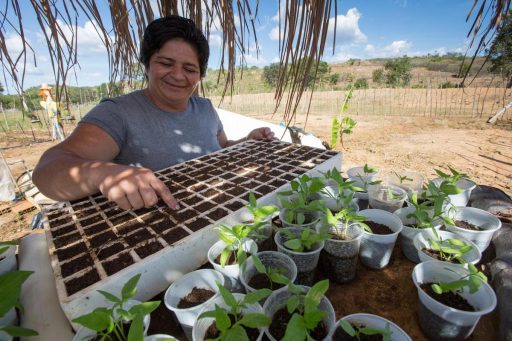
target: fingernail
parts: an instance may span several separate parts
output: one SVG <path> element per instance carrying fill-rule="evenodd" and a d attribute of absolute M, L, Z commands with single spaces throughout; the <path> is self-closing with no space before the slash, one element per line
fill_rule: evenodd
<path fill-rule="evenodd" d="M 175 210 L 179 210 L 180 209 L 180 205 L 178 204 L 177 204 L 172 208 Z"/>

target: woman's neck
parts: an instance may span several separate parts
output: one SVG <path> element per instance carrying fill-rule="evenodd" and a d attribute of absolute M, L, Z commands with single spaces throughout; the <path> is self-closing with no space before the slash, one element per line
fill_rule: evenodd
<path fill-rule="evenodd" d="M 187 109 L 188 101 L 184 103 L 180 102 L 181 103 L 171 103 L 160 101 L 152 95 L 150 91 L 146 88 L 143 92 L 144 96 L 149 99 L 151 103 L 160 109 L 160 110 L 168 112 L 182 112 L 186 110 Z"/>

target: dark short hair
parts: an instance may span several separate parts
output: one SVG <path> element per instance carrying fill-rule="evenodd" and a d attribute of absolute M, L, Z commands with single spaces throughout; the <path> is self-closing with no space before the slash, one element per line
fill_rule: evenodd
<path fill-rule="evenodd" d="M 148 69 L 151 56 L 163 46 L 169 40 L 181 38 L 190 44 L 196 49 L 199 58 L 200 74 L 203 78 L 206 73 L 209 55 L 209 46 L 204 34 L 196 26 L 193 20 L 174 15 L 163 17 L 153 21 L 146 27 L 141 44 L 139 60 Z"/>

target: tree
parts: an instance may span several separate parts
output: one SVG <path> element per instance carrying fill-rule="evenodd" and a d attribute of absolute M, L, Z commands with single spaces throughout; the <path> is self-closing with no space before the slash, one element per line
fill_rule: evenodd
<path fill-rule="evenodd" d="M 330 81 L 328 76 L 330 72 L 330 68 L 327 62 L 323 61 L 320 61 L 315 75 L 315 65 L 312 66 L 307 75 L 305 80 L 307 88 L 313 86 L 313 82 L 316 78 L 316 83 L 326 80 L 326 81 Z M 266 84 L 270 86 L 274 87 L 278 84 L 279 70 L 279 63 L 273 63 L 268 66 L 264 67 L 263 72 L 263 77 Z M 306 68 L 307 61 L 304 59 L 296 64 L 301 68 Z M 293 68 L 294 66 L 289 67 Z"/>
<path fill-rule="evenodd" d="M 490 65 L 489 71 L 493 73 L 501 76 L 504 80 L 508 80 L 507 84 L 507 88 L 512 88 L 512 11 L 509 11 L 503 20 L 501 25 L 499 28 L 498 33 L 492 44 L 491 48 L 487 51 L 490 57 L 491 67 Z"/>
<path fill-rule="evenodd" d="M 410 60 L 407 56 L 403 56 L 402 58 L 390 60 L 385 63 L 386 77 L 386 83 L 392 87 L 405 86 L 409 84 L 411 79 L 411 70 L 412 68 Z"/>
<path fill-rule="evenodd" d="M 381 85 L 384 81 L 384 69 L 380 68 L 375 70 L 372 72 L 372 78 L 373 82 L 378 84 Z"/>
<path fill-rule="evenodd" d="M 265 66 L 263 70 L 263 76 L 264 82 L 268 85 L 272 87 L 276 86 L 279 74 L 279 64 L 277 63 L 273 63 L 268 66 Z"/>

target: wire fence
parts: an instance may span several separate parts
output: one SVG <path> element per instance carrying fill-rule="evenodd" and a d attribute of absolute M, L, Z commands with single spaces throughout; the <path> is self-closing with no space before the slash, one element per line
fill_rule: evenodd
<path fill-rule="evenodd" d="M 389 115 L 409 117 L 421 116 L 426 117 L 462 117 L 481 118 L 486 120 L 512 101 L 512 89 L 507 89 L 502 81 L 491 78 L 476 79 L 468 88 L 447 88 L 455 85 L 450 78 L 434 77 L 429 74 L 416 76 L 411 83 L 414 88 L 374 88 L 354 90 L 346 115 L 354 116 L 363 115 Z M 2 108 L 0 120 L 0 142 L 27 141 L 36 142 L 40 140 L 51 139 L 51 128 L 48 118 L 41 109 L 32 112 L 33 117 L 23 116 L 19 110 L 7 110 Z M 277 118 L 284 110 L 284 103 L 275 110 L 274 93 L 259 93 L 257 94 L 238 94 L 226 97 L 221 101 L 221 96 L 209 96 L 214 105 L 224 109 L 246 115 L 257 116 L 270 114 L 276 112 Z M 299 117 L 307 113 L 316 114 L 328 113 L 337 114 L 346 95 L 347 90 L 327 90 L 304 94 L 295 114 Z M 72 105 L 70 115 L 75 120 L 64 120 L 65 131 L 71 131 L 80 119 L 95 105 L 97 101 L 89 101 L 84 103 Z M 512 120 L 512 109 L 507 109 L 499 120 Z M 349 85 L 340 83 L 337 88 Z M 376 86 L 369 80 L 370 86 Z"/>

